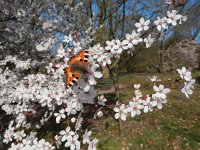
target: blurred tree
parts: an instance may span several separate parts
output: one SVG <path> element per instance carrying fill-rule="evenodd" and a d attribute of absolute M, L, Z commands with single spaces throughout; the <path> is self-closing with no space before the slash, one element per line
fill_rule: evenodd
<path fill-rule="evenodd" d="M 177 68 L 184 65 L 185 66 L 193 68 L 197 68 L 199 64 L 198 65 L 198 60 L 199 56 L 198 55 L 197 50 L 199 50 L 200 46 L 196 44 L 195 45 L 195 41 L 187 39 L 185 39 L 181 41 L 170 47 L 165 50 L 164 57 L 164 64 L 163 64 L 165 71 L 173 71 Z"/>

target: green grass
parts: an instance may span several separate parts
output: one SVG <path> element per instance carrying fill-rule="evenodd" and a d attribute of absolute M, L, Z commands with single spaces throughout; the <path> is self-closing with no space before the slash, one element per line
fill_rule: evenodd
<path fill-rule="evenodd" d="M 179 150 L 196 150 L 200 149 L 200 85 L 196 83 L 194 93 L 190 99 L 186 99 L 181 93 L 180 95 L 180 89 L 175 89 L 169 94 L 168 99 L 168 103 L 164 106 L 162 110 L 155 109 L 153 112 L 141 115 L 134 118 L 129 118 L 124 124 L 124 135 L 122 136 L 119 131 L 117 122 L 111 117 L 107 119 L 102 119 L 97 121 L 100 128 L 102 127 L 101 132 L 97 131 L 94 136 L 99 138 L 100 140 L 98 147 L 101 150 L 141 150 L 170 150 L 174 149 Z M 119 83 L 128 85 L 120 91 L 121 93 L 123 102 L 128 102 L 133 95 L 134 91 L 132 87 L 134 83 L 140 83 L 142 87 L 142 92 L 145 94 L 152 94 L 152 83 L 150 83 L 145 75 L 143 76 L 132 75 L 130 76 L 119 76 Z M 172 80 L 175 78 L 175 74 L 156 74 L 162 79 L 168 79 L 169 75 Z M 200 78 L 200 72 L 194 72 L 193 75 L 197 80 Z M 103 126 L 105 122 L 109 122 L 109 126 L 107 130 L 103 130 Z M 107 84 L 101 84 L 107 86 L 113 84 L 109 79 L 104 82 Z M 108 94 L 108 100 L 114 99 L 113 94 Z M 165 85 L 169 85 L 169 80 L 163 81 Z"/>

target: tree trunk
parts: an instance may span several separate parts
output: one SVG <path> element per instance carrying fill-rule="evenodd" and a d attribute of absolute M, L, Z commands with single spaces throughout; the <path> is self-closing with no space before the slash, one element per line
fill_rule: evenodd
<path fill-rule="evenodd" d="M 116 97 L 118 102 L 121 103 L 120 93 L 119 89 L 119 85 L 118 81 L 117 72 L 115 71 L 113 72 L 112 73 L 112 79 L 114 84 L 115 92 Z M 122 135 L 123 137 L 124 130 L 123 123 L 121 119 L 118 119 L 118 124 L 121 136 Z"/>

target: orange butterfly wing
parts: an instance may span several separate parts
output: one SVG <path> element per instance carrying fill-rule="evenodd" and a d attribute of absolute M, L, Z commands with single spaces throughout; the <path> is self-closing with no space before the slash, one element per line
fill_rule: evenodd
<path fill-rule="evenodd" d="M 80 65 L 84 64 L 88 64 L 88 51 L 84 50 L 82 51 L 74 57 L 69 61 L 69 65 L 76 64 L 80 64 Z"/>
<path fill-rule="evenodd" d="M 88 64 L 88 52 L 85 50 L 82 51 L 74 57 L 70 59 L 72 60 L 69 61 L 69 67 L 66 67 L 65 71 L 66 75 L 66 83 L 67 87 L 70 87 L 75 84 L 78 80 L 79 78 L 80 80 L 81 74 L 78 72 L 74 71 L 71 69 L 71 65 L 75 64 L 78 65 L 84 65 Z"/>
<path fill-rule="evenodd" d="M 67 86 L 71 86 L 74 85 L 75 81 L 76 83 L 77 81 L 80 77 L 80 73 L 76 72 L 72 72 L 71 69 L 71 67 L 66 67 L 65 71 L 66 73 L 66 84 Z"/>

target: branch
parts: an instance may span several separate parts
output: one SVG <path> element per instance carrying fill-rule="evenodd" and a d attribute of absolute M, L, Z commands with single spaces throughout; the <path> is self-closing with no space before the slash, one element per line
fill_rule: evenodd
<path fill-rule="evenodd" d="M 102 18 L 102 22 L 100 22 L 99 26 L 100 26 L 110 17 L 111 17 L 114 12 L 118 11 L 118 10 L 122 5 L 124 3 L 120 3 L 117 8 L 113 11 L 112 10 L 108 16 L 106 16 L 106 13 L 103 19 Z M 112 3 L 112 5 L 113 5 L 113 4 Z"/>

